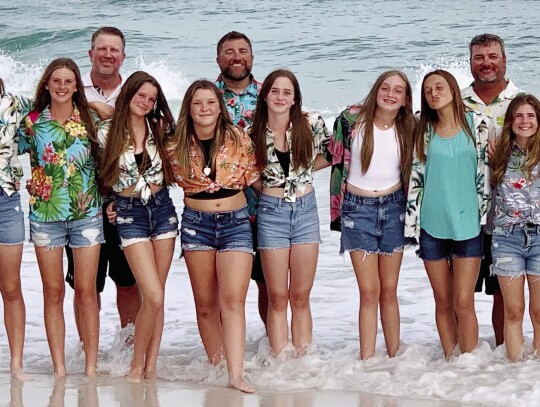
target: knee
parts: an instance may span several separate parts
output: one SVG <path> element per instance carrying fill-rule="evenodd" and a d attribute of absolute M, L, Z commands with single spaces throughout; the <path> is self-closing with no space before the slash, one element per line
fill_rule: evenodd
<path fill-rule="evenodd" d="M 395 286 L 387 288 L 382 287 L 381 289 L 380 296 L 380 302 L 386 304 L 398 303 L 397 302 L 397 290 Z"/>
<path fill-rule="evenodd" d="M 3 301 L 6 302 L 11 303 L 16 302 L 22 300 L 22 296 L 21 285 L 19 284 L 15 284 L 11 285 L 8 285 L 4 287 L 2 291 Z"/>
<path fill-rule="evenodd" d="M 59 287 L 50 287 L 44 288 L 44 301 L 47 305 L 52 306 L 62 306 L 64 300 L 65 290 L 63 285 Z"/>
<path fill-rule="evenodd" d="M 163 310 L 164 306 L 164 296 L 163 292 L 155 292 L 157 293 L 152 293 L 145 298 L 144 299 L 145 306 L 150 309 L 153 313 L 157 313 Z"/>
<path fill-rule="evenodd" d="M 290 300 L 291 308 L 294 309 L 305 309 L 309 307 L 310 303 L 310 291 L 307 291 L 303 292 L 291 292 L 290 296 Z"/>
<path fill-rule="evenodd" d="M 202 300 L 200 299 L 196 301 L 196 313 L 198 319 L 210 319 L 214 317 L 219 314 L 219 304 L 217 300 L 212 299 Z"/>
<path fill-rule="evenodd" d="M 378 304 L 380 299 L 381 293 L 380 289 L 376 288 L 361 288 L 360 291 L 360 304 L 365 306 L 366 305 L 376 305 Z"/>
<path fill-rule="evenodd" d="M 454 313 L 454 309 L 455 307 L 452 298 L 446 297 L 440 297 L 435 296 L 436 311 L 439 313 L 443 313 L 445 314 L 450 313 Z"/>
<path fill-rule="evenodd" d="M 532 322 L 536 325 L 539 325 L 540 323 L 540 307 L 530 307 L 529 311 Z"/>
<path fill-rule="evenodd" d="M 474 296 L 458 296 L 454 301 L 454 310 L 458 317 L 470 314 L 472 311 L 474 314 Z"/>
<path fill-rule="evenodd" d="M 97 294 L 96 287 L 94 286 L 92 287 L 76 287 L 75 290 L 75 297 L 76 301 L 83 305 L 90 304 L 97 301 Z"/>
<path fill-rule="evenodd" d="M 280 311 L 282 312 L 287 310 L 288 305 L 289 301 L 289 297 L 287 292 L 272 292 L 268 291 L 269 301 L 269 308 L 275 311 Z"/>

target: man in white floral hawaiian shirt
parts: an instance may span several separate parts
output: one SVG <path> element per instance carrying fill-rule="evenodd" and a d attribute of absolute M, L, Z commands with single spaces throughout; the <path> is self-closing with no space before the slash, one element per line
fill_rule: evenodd
<path fill-rule="evenodd" d="M 223 36 L 217 44 L 217 56 L 216 61 L 220 69 L 221 73 L 215 83 L 220 90 L 233 123 L 243 128 L 249 127 L 252 123 L 258 95 L 262 84 L 255 80 L 251 72 L 254 59 L 251 42 L 245 34 L 233 31 Z M 266 327 L 266 321 L 268 302 L 267 290 L 258 251 L 254 259 L 251 278 L 255 281 L 258 287 L 258 306 L 260 316 Z M 254 244 L 255 248 L 257 233 L 256 226 L 256 211 L 258 203 L 258 199 L 252 188 L 247 188 L 246 193 L 250 216 L 251 215 Z"/>
<path fill-rule="evenodd" d="M 505 78 L 506 68 L 505 44 L 501 38 L 492 34 L 482 34 L 474 37 L 469 44 L 471 73 L 475 81 L 470 86 L 462 90 L 462 97 L 465 105 L 474 110 L 482 112 L 493 119 L 499 132 L 502 127 L 507 108 L 512 99 L 523 92 L 517 88 L 513 82 Z M 504 306 L 502 294 L 496 276 L 490 276 L 490 267 L 492 263 L 491 250 L 494 210 L 494 194 L 492 190 L 492 204 L 487 223 L 483 228 L 484 234 L 484 257 L 476 287 L 476 292 L 481 292 L 485 280 L 485 293 L 493 296 L 492 324 L 494 329 L 496 345 L 498 346 L 503 343 L 504 313 Z"/>

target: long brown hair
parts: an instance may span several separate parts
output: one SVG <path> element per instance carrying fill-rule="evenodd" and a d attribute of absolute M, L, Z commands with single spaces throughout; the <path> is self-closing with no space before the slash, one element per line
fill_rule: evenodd
<path fill-rule="evenodd" d="M 58 58 L 50 63 L 45 70 L 38 84 L 35 95 L 33 110 L 40 112 L 51 104 L 51 96 L 49 91 L 47 85 L 54 71 L 61 68 L 66 68 L 74 73 L 76 80 L 76 92 L 73 93 L 72 98 L 73 103 L 79 111 L 81 120 L 84 124 L 88 134 L 88 138 L 90 142 L 92 155 L 99 169 L 99 152 L 96 135 L 96 128 L 89 104 L 86 98 L 83 83 L 81 77 L 80 71 L 76 63 L 71 58 Z"/>
<path fill-rule="evenodd" d="M 425 93 L 424 88 L 425 83 L 428 78 L 434 75 L 438 75 L 443 77 L 449 85 L 452 96 L 452 107 L 455 120 L 470 138 L 474 143 L 474 136 L 472 130 L 467 122 L 465 106 L 462 100 L 458 83 L 452 74 L 444 70 L 439 69 L 426 74 L 422 82 L 421 91 L 421 110 L 419 124 L 417 128 L 416 143 L 416 152 L 417 156 L 421 162 L 425 163 L 427 158 L 425 152 L 424 134 L 429 124 L 433 125 L 439 121 L 439 117 L 437 111 L 429 106 Z"/>
<path fill-rule="evenodd" d="M 412 166 L 412 162 L 416 121 L 413 114 L 412 88 L 406 75 L 402 72 L 398 70 L 388 70 L 381 74 L 360 106 L 360 112 L 355 123 L 355 129 L 360 129 L 360 125 L 364 127 L 362 143 L 360 154 L 362 175 L 368 171 L 372 159 L 374 146 L 374 138 L 373 131 L 375 114 L 377 107 L 377 94 L 384 81 L 391 76 L 397 76 L 403 80 L 405 84 L 405 103 L 400 107 L 395 119 L 396 133 L 399 145 L 400 153 L 400 165 L 404 180 L 408 182 L 409 177 Z"/>
<path fill-rule="evenodd" d="M 283 69 L 279 69 L 270 73 L 264 81 L 257 99 L 257 105 L 250 133 L 256 147 L 256 155 L 258 164 L 262 169 L 267 163 L 267 153 L 266 134 L 268 119 L 268 105 L 266 99 L 276 79 L 280 77 L 288 78 L 292 82 L 294 89 L 294 103 L 290 109 L 290 121 L 292 125 L 292 135 L 291 139 L 292 155 L 292 164 L 295 171 L 301 167 L 307 168 L 313 159 L 314 146 L 312 129 L 307 118 L 306 114 L 302 112 L 302 97 L 299 84 L 297 78 L 291 71 Z"/>
<path fill-rule="evenodd" d="M 512 127 L 517 109 L 524 105 L 530 105 L 535 111 L 537 121 L 540 120 L 540 102 L 535 96 L 528 94 L 518 96 L 512 100 L 507 109 L 501 135 L 498 140 L 497 148 L 491 162 L 492 173 L 491 178 L 491 183 L 494 187 L 500 184 L 504 176 L 510 158 L 510 154 L 516 140 L 516 136 L 512 129 Z M 524 166 L 524 172 L 530 180 L 532 171 L 536 165 L 540 162 L 540 125 L 536 133 L 531 137 L 526 149 L 527 154 Z"/>
<path fill-rule="evenodd" d="M 161 158 L 165 185 L 169 185 L 173 181 L 172 173 L 167 156 L 165 145 L 172 136 L 174 129 L 174 120 L 159 82 L 151 75 L 142 71 L 136 71 L 127 79 L 120 92 L 116 102 L 108 133 L 106 147 L 103 154 L 100 176 L 106 186 L 113 186 L 119 179 L 119 158 L 133 142 L 132 136 L 133 132 L 130 105 L 132 99 L 145 83 L 149 83 L 157 89 L 157 95 L 154 107 L 146 116 L 159 154 Z M 143 162 L 143 168 L 149 159 L 148 153 L 144 149 Z"/>
<path fill-rule="evenodd" d="M 173 146 L 170 152 L 171 159 L 176 160 L 178 164 L 177 167 L 181 172 L 180 176 L 189 177 L 190 173 L 190 165 L 189 146 L 192 139 L 196 142 L 201 152 L 203 151 L 202 145 L 195 133 L 193 121 L 190 113 L 192 101 L 196 90 L 209 90 L 213 92 L 217 98 L 220 108 L 220 114 L 217 120 L 214 132 L 214 141 L 210 153 L 210 167 L 214 173 L 216 158 L 220 148 L 224 143 L 227 136 L 232 138 L 236 148 L 240 148 L 241 140 L 242 130 L 233 124 L 219 89 L 211 82 L 205 79 L 201 79 L 193 82 L 187 90 L 183 100 L 177 123 Z"/>

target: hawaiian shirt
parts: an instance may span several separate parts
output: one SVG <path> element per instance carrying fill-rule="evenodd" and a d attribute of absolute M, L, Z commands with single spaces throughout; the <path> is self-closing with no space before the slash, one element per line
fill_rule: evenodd
<path fill-rule="evenodd" d="M 164 176 L 163 175 L 163 164 L 157 148 L 156 143 L 148 122 L 147 121 L 148 135 L 146 139 L 145 148 L 151 161 L 150 165 L 140 174 L 138 166 L 135 157 L 133 145 L 130 144 L 127 149 L 119 158 L 119 178 L 117 182 L 113 187 L 114 192 L 120 192 L 125 189 L 135 185 L 132 195 L 140 194 L 142 202 L 146 204 L 150 198 L 151 194 L 150 184 L 159 185 L 163 185 Z M 105 150 L 110 126 L 110 120 L 105 120 L 98 124 L 98 141 L 101 151 Z M 125 137 L 130 137 L 127 133 Z"/>
<path fill-rule="evenodd" d="M 11 195 L 19 189 L 18 184 L 23 174 L 23 170 L 17 155 L 19 136 L 18 130 L 23 118 L 31 109 L 33 101 L 27 98 L 6 93 L 0 96 L 0 186 L 9 197 Z"/>
<path fill-rule="evenodd" d="M 216 175 L 214 181 L 203 173 L 204 161 L 204 154 L 192 136 L 189 141 L 190 167 L 190 173 L 188 177 L 184 176 L 177 159 L 172 155 L 175 148 L 174 144 L 167 146 L 169 157 L 175 180 L 179 186 L 183 188 L 186 196 L 205 191 L 210 193 L 217 192 L 220 188 L 242 190 L 256 181 L 259 177 L 259 171 L 256 161 L 254 145 L 251 139 L 246 132 L 237 126 L 236 130 L 240 139 L 240 147 L 236 148 L 234 139 L 227 133 L 223 144 L 220 148 L 216 158 Z"/>
<path fill-rule="evenodd" d="M 291 156 L 289 167 L 289 175 L 286 177 L 275 151 L 274 145 L 275 136 L 273 131 L 268 126 L 266 132 L 267 163 L 261 175 L 263 187 L 284 187 L 284 198 L 286 202 L 296 202 L 296 191 L 304 192 L 308 184 L 312 184 L 314 172 L 314 162 L 317 155 L 324 154 L 331 136 L 320 114 L 316 113 L 306 114 L 313 136 L 313 158 L 310 162 L 307 168 L 299 167 L 296 171 L 293 167 L 292 156 L 292 123 L 286 132 L 286 139 Z"/>
<path fill-rule="evenodd" d="M 494 226 L 504 228 L 513 225 L 522 225 L 529 222 L 540 226 L 540 169 L 538 165 L 534 167 L 529 178 L 524 169 L 526 158 L 526 154 L 515 142 L 511 151 L 506 171 L 497 189 Z"/>
<path fill-rule="evenodd" d="M 495 136 L 495 127 L 491 119 L 480 113 L 473 111 L 473 134 L 475 138 L 477 161 L 476 186 L 478 200 L 480 224 L 482 225 L 486 223 L 488 210 L 490 201 L 490 189 L 488 159 L 486 152 L 488 139 Z M 424 188 L 425 163 L 421 163 L 415 151 L 409 185 L 405 222 L 405 238 L 414 239 L 418 244 L 420 232 L 419 220 Z M 424 139 L 424 147 L 427 155 L 429 144 L 435 133 L 430 123 L 423 135 Z"/>
<path fill-rule="evenodd" d="M 96 163 L 91 153 L 91 147 L 86 128 L 80 117 L 79 110 L 75 108 L 71 117 L 62 125 L 52 118 L 48 106 L 42 112 L 32 111 L 25 118 L 24 124 L 21 128 L 21 136 L 19 140 L 19 153 L 29 152 L 32 175 L 32 179 L 36 185 L 36 190 L 30 197 L 30 219 L 41 222 L 70 221 L 95 217 L 101 213 L 101 198 L 96 177 Z"/>
<path fill-rule="evenodd" d="M 251 125 L 256 107 L 258 95 L 260 91 L 262 84 L 254 79 L 252 74 L 250 77 L 250 83 L 243 92 L 239 94 L 229 89 L 223 80 L 220 74 L 215 83 L 222 95 L 233 124 L 240 126 L 241 128 L 245 128 Z"/>
<path fill-rule="evenodd" d="M 515 97 L 524 93 L 522 90 L 518 89 L 514 83 L 509 79 L 506 89 L 501 92 L 497 98 L 488 105 L 486 105 L 478 95 L 474 91 L 473 87 L 474 83 L 461 91 L 463 101 L 465 105 L 471 109 L 484 114 L 494 120 L 498 133 L 502 129 L 504 122 L 505 114 L 509 104 Z"/>

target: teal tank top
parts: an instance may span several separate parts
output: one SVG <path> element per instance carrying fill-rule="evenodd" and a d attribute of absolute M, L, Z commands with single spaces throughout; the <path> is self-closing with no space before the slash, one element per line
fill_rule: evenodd
<path fill-rule="evenodd" d="M 477 157 L 475 144 L 463 129 L 458 134 L 449 138 L 444 138 L 434 134 L 428 146 L 425 173 L 425 184 L 420 213 L 420 227 L 433 236 L 442 239 L 450 239 L 458 241 L 470 239 L 477 236 L 480 232 L 479 215 L 479 205 L 476 187 Z M 467 121 L 472 129 L 472 114 L 467 114 Z"/>

